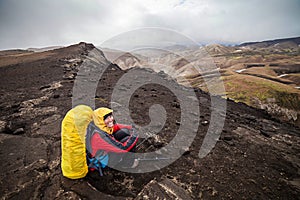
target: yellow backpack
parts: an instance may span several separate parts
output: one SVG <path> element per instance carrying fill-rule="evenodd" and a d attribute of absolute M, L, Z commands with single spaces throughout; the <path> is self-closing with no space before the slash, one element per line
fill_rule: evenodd
<path fill-rule="evenodd" d="M 85 140 L 86 132 L 88 124 L 92 121 L 92 117 L 93 111 L 89 106 L 83 105 L 78 105 L 69 111 L 65 116 L 62 122 L 61 129 L 61 148 L 62 152 L 61 165 L 63 176 L 67 177 L 71 179 L 77 179 L 85 177 L 88 172 L 88 167 L 86 157 L 86 147 Z"/>

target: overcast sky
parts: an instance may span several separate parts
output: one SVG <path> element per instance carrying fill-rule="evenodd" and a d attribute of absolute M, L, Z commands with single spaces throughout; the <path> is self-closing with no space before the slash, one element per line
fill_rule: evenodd
<path fill-rule="evenodd" d="M 158 27 L 175 31 L 203 44 L 212 43 L 224 43 L 228 44 L 291 37 L 300 36 L 300 0 L 111 0 L 107 1 L 103 0 L 0 0 L 0 49 L 39 47 L 74 44 L 83 41 L 99 45 L 113 37 L 124 32 L 146 27 Z"/>

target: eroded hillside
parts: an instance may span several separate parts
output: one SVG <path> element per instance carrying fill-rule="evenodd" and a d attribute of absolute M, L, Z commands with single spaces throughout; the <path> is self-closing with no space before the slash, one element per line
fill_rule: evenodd
<path fill-rule="evenodd" d="M 126 69 L 137 66 L 144 68 L 150 68 L 157 72 L 163 71 L 177 80 L 180 84 L 193 86 L 209 92 L 208 84 L 212 87 L 220 87 L 212 84 L 217 78 L 224 83 L 225 90 L 218 91 L 218 95 L 232 99 L 237 102 L 242 102 L 253 107 L 263 109 L 273 116 L 285 122 L 289 122 L 300 126 L 300 55 L 299 38 L 291 38 L 279 40 L 247 43 L 236 46 L 225 46 L 217 44 L 210 45 L 203 47 L 184 47 L 178 48 L 178 46 L 163 48 L 159 50 L 137 51 L 125 54 L 119 51 L 112 56 L 108 57 L 110 61 L 119 65 L 122 69 Z M 211 68 L 207 67 L 207 63 L 210 63 Z"/>

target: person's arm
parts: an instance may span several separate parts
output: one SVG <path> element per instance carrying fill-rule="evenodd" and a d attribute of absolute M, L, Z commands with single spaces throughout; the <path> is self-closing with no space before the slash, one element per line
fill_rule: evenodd
<path fill-rule="evenodd" d="M 113 128 L 113 131 L 114 133 L 121 129 L 125 128 L 130 130 L 131 128 L 132 130 L 132 126 L 130 125 L 119 124 L 115 124 Z"/>
<path fill-rule="evenodd" d="M 103 150 L 109 152 L 124 153 L 130 151 L 136 144 L 138 139 L 138 135 L 136 133 L 132 133 L 128 139 L 124 142 L 122 143 L 118 141 L 113 137 L 108 135 L 109 134 L 101 134 L 95 133 L 92 138 L 91 145 L 92 145 L 93 153 L 93 154 L 97 152 L 99 150 Z"/>

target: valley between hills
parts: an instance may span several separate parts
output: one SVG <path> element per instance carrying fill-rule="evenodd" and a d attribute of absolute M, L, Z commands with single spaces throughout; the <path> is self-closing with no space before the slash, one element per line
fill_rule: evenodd
<path fill-rule="evenodd" d="M 116 64 L 123 69 L 128 69 L 133 67 L 150 68 L 157 72 L 162 71 L 174 78 L 181 84 L 199 88 L 207 92 L 214 93 L 206 86 L 215 87 L 219 85 L 213 85 L 217 77 L 217 82 L 221 81 L 225 88 L 221 91 L 217 91 L 216 94 L 253 107 L 265 110 L 274 117 L 282 121 L 300 125 L 300 46 L 300 37 L 268 41 L 245 43 L 235 46 L 226 46 L 218 44 L 214 44 L 203 46 L 188 46 L 178 45 L 157 49 L 147 49 L 137 50 L 130 52 L 125 52 L 102 48 L 105 55 L 111 62 Z M 212 63 L 214 67 L 207 69 L 203 69 L 206 64 L 205 59 L 208 63 Z"/>

